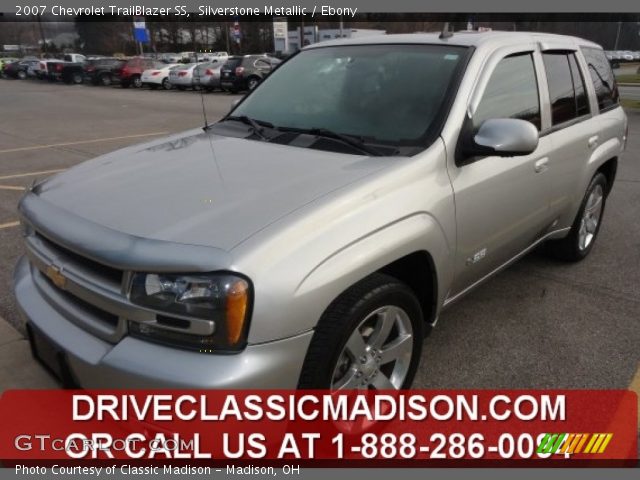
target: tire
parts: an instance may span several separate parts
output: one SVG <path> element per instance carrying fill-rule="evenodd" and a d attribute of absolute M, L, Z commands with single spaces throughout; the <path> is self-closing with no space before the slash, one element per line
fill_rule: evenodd
<path fill-rule="evenodd" d="M 112 84 L 112 80 L 111 75 L 107 74 L 102 74 L 99 79 L 100 84 L 103 86 L 111 86 Z"/>
<path fill-rule="evenodd" d="M 569 233 L 565 238 L 547 242 L 546 247 L 548 253 L 557 259 L 569 262 L 576 262 L 584 259 L 591 252 L 600 229 L 605 208 L 607 195 L 607 180 L 604 174 L 598 172 L 592 179 L 587 189 L 579 210 Z"/>
<path fill-rule="evenodd" d="M 26 72 L 22 71 L 19 71 L 17 74 L 18 79 L 23 80 L 27 78 L 27 76 Z"/>
<path fill-rule="evenodd" d="M 169 82 L 168 78 L 164 78 L 162 82 L 162 88 L 166 90 L 171 90 L 172 86 Z"/>
<path fill-rule="evenodd" d="M 135 88 L 140 88 L 142 87 L 142 83 L 141 78 L 139 75 L 134 75 L 132 78 L 132 86 Z"/>
<path fill-rule="evenodd" d="M 72 83 L 78 85 L 83 83 L 84 79 L 82 74 L 80 73 L 74 73 L 72 77 Z"/>
<path fill-rule="evenodd" d="M 411 385 L 419 362 L 422 347 L 424 323 L 421 307 L 413 292 L 403 283 L 393 277 L 381 274 L 373 274 L 347 290 L 332 303 L 323 315 L 316 328 L 304 362 L 298 385 L 300 389 L 331 389 L 335 390 L 355 388 L 364 389 L 406 389 Z M 391 349 L 394 342 L 401 345 Z"/>
<path fill-rule="evenodd" d="M 250 77 L 247 81 L 247 87 L 249 91 L 251 91 L 255 89 L 258 85 L 260 83 L 260 79 L 256 77 Z"/>

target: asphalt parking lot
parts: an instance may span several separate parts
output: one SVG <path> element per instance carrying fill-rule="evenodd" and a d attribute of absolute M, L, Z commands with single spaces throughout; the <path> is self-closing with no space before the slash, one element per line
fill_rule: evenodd
<path fill-rule="evenodd" d="M 640 110 L 629 110 L 630 138 L 627 151 L 620 162 L 617 182 L 609 199 L 599 239 L 590 257 L 580 264 L 564 264 L 546 259 L 540 252 L 534 252 L 485 284 L 443 313 L 437 327 L 425 341 L 422 362 L 414 387 L 430 388 L 640 388 L 640 377 L 637 373 L 640 355 L 640 210 Z M 11 293 L 11 271 L 22 250 L 16 205 L 24 189 L 35 180 L 72 166 L 82 161 L 118 148 L 203 124 L 200 94 L 192 92 L 172 92 L 50 84 L 41 82 L 0 80 L 0 280 L 0 316 L 23 332 Z M 227 112 L 235 96 L 219 93 L 204 94 L 209 121 L 215 120 Z M 0 320 L 0 341 L 16 335 L 6 329 Z M 25 371 L 32 367 L 26 354 L 23 359 Z M 0 381 L 0 391 L 8 385 Z"/>

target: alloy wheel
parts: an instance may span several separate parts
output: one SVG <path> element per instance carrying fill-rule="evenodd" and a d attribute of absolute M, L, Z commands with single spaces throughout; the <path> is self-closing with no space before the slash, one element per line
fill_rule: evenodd
<path fill-rule="evenodd" d="M 340 354 L 332 376 L 331 385 L 332 390 L 353 389 L 401 389 L 410 368 L 414 338 L 412 325 L 408 313 L 398 306 L 388 305 L 377 309 L 368 315 L 351 334 Z"/>

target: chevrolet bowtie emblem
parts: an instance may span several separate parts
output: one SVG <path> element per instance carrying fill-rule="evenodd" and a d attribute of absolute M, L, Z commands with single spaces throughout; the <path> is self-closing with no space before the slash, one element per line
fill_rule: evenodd
<path fill-rule="evenodd" d="M 66 278 L 62 272 L 62 268 L 52 264 L 47 267 L 45 274 L 58 288 L 64 289 L 66 284 Z"/>

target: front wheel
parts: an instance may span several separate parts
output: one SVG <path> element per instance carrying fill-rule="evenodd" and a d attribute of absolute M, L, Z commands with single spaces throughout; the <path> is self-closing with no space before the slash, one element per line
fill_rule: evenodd
<path fill-rule="evenodd" d="M 329 389 L 333 390 L 356 389 L 365 390 L 369 389 L 384 390 L 405 389 L 410 387 L 420 359 L 423 336 L 423 317 L 419 302 L 409 287 L 392 277 L 381 274 L 374 274 L 350 288 L 334 301 L 319 321 L 307 353 L 298 385 L 301 389 Z"/>
<path fill-rule="evenodd" d="M 585 258 L 591 252 L 600 228 L 606 202 L 607 180 L 604 174 L 598 172 L 590 182 L 580 208 L 569 233 L 565 238 L 558 240 L 553 240 L 547 243 L 547 251 L 554 257 L 565 261 L 576 262 Z"/>
<path fill-rule="evenodd" d="M 80 84 L 82 84 L 84 80 L 83 75 L 80 73 L 74 73 L 72 77 L 72 82 L 77 85 Z"/>
<path fill-rule="evenodd" d="M 140 76 L 136 75 L 137 76 L 134 76 L 132 80 L 132 84 L 134 88 L 141 88 L 142 86 L 142 81 Z"/>
<path fill-rule="evenodd" d="M 17 75 L 19 79 L 23 80 L 27 78 L 27 73 L 23 71 L 19 71 Z"/>

